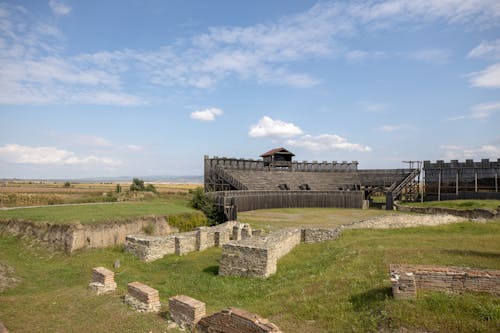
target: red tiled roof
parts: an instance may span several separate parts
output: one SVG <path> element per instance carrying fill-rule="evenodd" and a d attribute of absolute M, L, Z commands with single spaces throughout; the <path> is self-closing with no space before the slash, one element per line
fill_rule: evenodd
<path fill-rule="evenodd" d="M 264 157 L 271 156 L 277 153 L 286 154 L 294 156 L 296 155 L 292 153 L 286 149 L 282 147 L 279 148 L 276 148 L 264 153 L 260 155 L 260 157 Z"/>

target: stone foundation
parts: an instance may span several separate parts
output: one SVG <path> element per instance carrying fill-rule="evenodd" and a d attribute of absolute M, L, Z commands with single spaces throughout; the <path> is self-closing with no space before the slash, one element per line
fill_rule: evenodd
<path fill-rule="evenodd" d="M 184 295 L 180 295 L 169 298 L 169 312 L 172 319 L 180 328 L 184 329 L 186 328 L 193 329 L 201 318 L 204 317 L 206 312 L 205 307 L 205 303 Z"/>
<path fill-rule="evenodd" d="M 229 308 L 203 318 L 200 320 L 196 326 L 197 331 L 205 333 L 239 333 L 243 332 L 248 333 L 281 333 L 280 329 L 275 325 L 267 320 L 259 316 L 237 308 Z"/>
<path fill-rule="evenodd" d="M 139 282 L 132 282 L 127 285 L 128 293 L 125 297 L 125 302 L 132 307 L 137 311 L 142 312 L 159 312 L 161 308 L 161 304 L 159 298 L 159 294 L 158 290 L 152 288 L 146 285 Z"/>
<path fill-rule="evenodd" d="M 290 228 L 276 231 L 266 236 L 243 239 L 240 241 L 232 241 L 223 245 L 223 250 L 222 257 L 220 261 L 219 274 L 225 276 L 257 277 L 262 278 L 268 277 L 276 272 L 278 259 L 290 252 L 293 248 L 301 242 L 306 242 L 308 243 L 325 241 L 337 238 L 341 234 L 341 229 L 297 228 Z"/>
<path fill-rule="evenodd" d="M 99 295 L 108 292 L 116 290 L 117 285 L 114 280 L 114 272 L 111 271 L 103 267 L 97 267 L 92 269 L 92 281 L 87 288 L 92 291 Z"/>
<path fill-rule="evenodd" d="M 461 293 L 470 291 L 490 293 L 496 295 L 500 295 L 500 270 L 478 269 L 448 266 L 403 265 L 390 265 L 391 280 L 393 295 L 395 299 L 408 299 L 415 298 L 418 290 L 425 290 L 451 292 Z"/>
<path fill-rule="evenodd" d="M 125 247 L 125 251 L 132 253 L 141 260 L 148 262 L 159 259 L 166 255 L 171 254 L 184 255 L 194 251 L 201 251 L 211 247 L 218 247 L 230 241 L 234 229 L 238 230 L 236 237 L 241 238 L 242 230 L 245 228 L 248 237 L 251 237 L 251 230 L 249 226 L 235 221 L 231 221 L 212 227 L 200 227 L 195 231 L 173 234 L 162 237 L 130 235 L 126 237 Z"/>

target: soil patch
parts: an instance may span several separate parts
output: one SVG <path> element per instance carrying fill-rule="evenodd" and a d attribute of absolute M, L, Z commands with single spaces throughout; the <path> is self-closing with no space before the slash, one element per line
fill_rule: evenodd
<path fill-rule="evenodd" d="M 19 279 L 15 277 L 14 273 L 15 273 L 13 268 L 7 265 L 0 262 L 0 292 L 2 292 L 17 285 L 20 281 Z"/>

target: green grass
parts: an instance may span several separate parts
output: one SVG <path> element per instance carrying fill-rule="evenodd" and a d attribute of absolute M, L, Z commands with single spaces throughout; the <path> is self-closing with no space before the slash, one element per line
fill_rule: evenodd
<path fill-rule="evenodd" d="M 437 207 L 459 209 L 474 209 L 478 208 L 491 209 L 497 209 L 500 205 L 500 200 L 449 200 L 445 201 L 434 201 L 419 203 L 404 203 L 403 205 L 418 207 Z"/>
<path fill-rule="evenodd" d="M 273 230 L 286 227 L 312 226 L 323 227 L 335 227 L 340 225 L 374 217 L 395 214 L 399 214 L 399 212 L 376 209 L 361 210 L 357 209 L 331 208 L 281 208 L 275 209 L 258 210 L 238 213 L 238 221 L 251 224 L 255 228 L 261 228 L 267 230 Z"/>
<path fill-rule="evenodd" d="M 62 206 L 54 206 L 27 208 L 20 208 L 9 210 L 0 210 L 0 220 L 13 218 L 22 219 L 33 221 L 45 221 L 53 223 L 74 223 L 79 222 L 85 224 L 97 223 L 103 221 L 121 219 L 152 215 L 163 216 L 173 214 L 196 212 L 188 205 L 188 199 L 178 199 L 148 201 L 100 204 L 93 204 Z"/>
<path fill-rule="evenodd" d="M 500 221 L 484 223 L 464 223 L 435 227 L 382 230 L 348 230 L 336 241 L 314 244 L 301 244 L 279 261 L 277 273 L 267 280 L 217 276 L 220 249 L 211 249 L 180 257 L 171 255 L 151 263 L 143 263 L 131 255 L 124 253 L 120 247 L 80 251 L 71 256 L 50 252 L 25 239 L 0 235 L 0 262 L 15 268 L 15 273 L 22 281 L 19 285 L 0 294 L 0 319 L 13 332 L 166 332 L 164 315 L 136 314 L 121 302 L 128 282 L 140 281 L 160 290 L 161 303 L 168 304 L 168 297 L 179 294 L 189 295 L 206 303 L 208 312 L 217 311 L 230 306 L 240 307 L 268 318 L 275 323 L 285 332 L 372 332 L 382 329 L 389 331 L 405 328 L 410 331 L 455 332 L 498 332 L 500 304 L 499 297 L 479 294 L 451 295 L 435 293 L 421 293 L 415 301 L 395 301 L 390 295 L 388 264 L 395 263 L 449 265 L 500 269 Z M 121 267 L 116 270 L 117 291 L 107 296 L 94 296 L 86 291 L 92 266 L 104 266 L 110 268 L 116 259 L 120 259 Z"/>

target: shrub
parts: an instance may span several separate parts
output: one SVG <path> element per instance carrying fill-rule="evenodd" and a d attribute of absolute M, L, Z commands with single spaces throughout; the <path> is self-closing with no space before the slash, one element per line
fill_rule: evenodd
<path fill-rule="evenodd" d="M 63 186 L 66 187 L 71 187 L 71 183 L 68 181 L 66 181 Z"/>
<path fill-rule="evenodd" d="M 185 232 L 190 231 L 201 226 L 205 226 L 209 225 L 207 217 L 203 214 L 199 212 L 195 212 L 193 213 L 185 213 L 168 216 L 168 222 L 170 226 L 178 228 L 180 232 Z"/>
<path fill-rule="evenodd" d="M 120 193 L 122 192 L 122 188 L 120 184 L 118 183 L 116 186 L 115 191 L 116 193 Z"/>
<path fill-rule="evenodd" d="M 191 192 L 193 196 L 190 202 L 191 206 L 194 208 L 202 211 L 208 219 L 210 225 L 215 225 L 224 221 L 224 217 L 222 212 L 220 212 L 215 202 L 215 200 L 206 195 L 203 188 L 199 187 Z"/>
<path fill-rule="evenodd" d="M 137 178 L 133 178 L 132 184 L 130 186 L 130 190 L 133 191 L 143 191 L 145 190 L 144 181 L 141 179 Z"/>
<path fill-rule="evenodd" d="M 144 190 L 149 192 L 153 192 L 153 193 L 157 194 L 158 192 L 154 185 L 152 184 L 148 184 L 146 185 Z"/>

